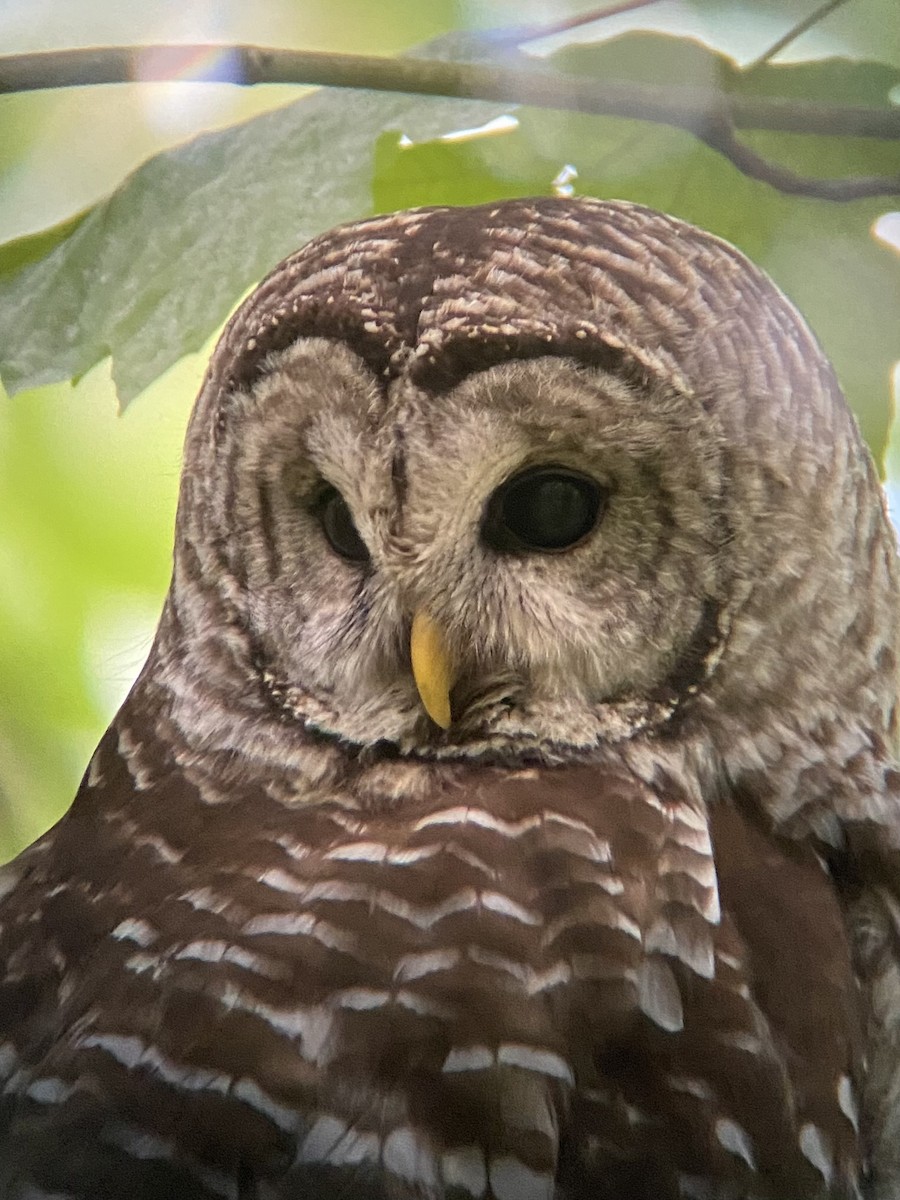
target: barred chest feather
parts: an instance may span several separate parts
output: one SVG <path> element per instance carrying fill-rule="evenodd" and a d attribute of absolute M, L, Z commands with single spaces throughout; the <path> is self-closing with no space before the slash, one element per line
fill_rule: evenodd
<path fill-rule="evenodd" d="M 245 789 L 239 805 L 210 796 L 146 747 L 129 764 L 115 726 L 102 742 L 72 812 L 19 863 L 19 903 L 4 927 L 0 1019 L 10 1038 L 0 1047 L 6 1139 L 0 1152 L 3 1200 L 134 1198 L 434 1197 L 449 1200 L 644 1200 L 855 1197 L 859 1175 L 855 1107 L 860 1015 L 840 909 L 820 863 L 765 839 L 731 808 L 709 815 L 671 778 L 650 787 L 611 752 L 599 763 L 546 770 L 461 767 L 416 804 L 366 812 L 342 790 L 311 803 L 287 804 L 274 788 Z"/>

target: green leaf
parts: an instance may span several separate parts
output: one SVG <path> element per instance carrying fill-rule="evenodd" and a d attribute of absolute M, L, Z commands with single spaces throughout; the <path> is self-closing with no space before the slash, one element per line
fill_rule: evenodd
<path fill-rule="evenodd" d="M 743 70 L 729 57 L 692 38 L 678 38 L 651 32 L 634 32 L 599 43 L 568 46 L 552 57 L 553 64 L 563 71 L 604 80 L 666 85 L 716 88 L 731 95 L 790 98 L 839 104 L 892 108 L 888 93 L 900 82 L 900 68 L 877 61 L 860 62 L 839 58 L 788 64 L 768 63 L 751 70 Z"/>
<path fill-rule="evenodd" d="M 186 352 L 196 349 L 225 318 L 241 294 L 288 253 L 321 230 L 371 212 L 371 177 L 375 138 L 383 129 L 401 127 L 420 139 L 485 121 L 505 110 L 495 104 L 347 90 L 317 93 L 236 127 L 202 137 L 150 159 L 109 198 L 61 230 L 14 242 L 0 250 L 0 374 L 9 393 L 82 375 L 109 354 L 120 399 L 126 403 Z"/>
<path fill-rule="evenodd" d="M 71 237 L 88 215 L 90 210 L 85 210 L 47 229 L 34 234 L 14 239 L 0 247 L 0 278 L 15 275 L 22 267 L 47 257 L 51 250 Z"/>

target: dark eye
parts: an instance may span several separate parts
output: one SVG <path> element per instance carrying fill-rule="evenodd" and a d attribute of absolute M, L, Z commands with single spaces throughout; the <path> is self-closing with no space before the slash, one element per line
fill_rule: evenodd
<path fill-rule="evenodd" d="M 590 533 L 603 513 L 608 495 L 607 491 L 591 478 L 563 467 L 549 466 L 526 470 L 501 486 L 488 501 L 482 534 L 489 545 L 500 551 L 533 551 L 556 552 L 568 549 L 580 542 Z"/>
<path fill-rule="evenodd" d="M 369 558 L 369 552 L 355 525 L 346 501 L 336 489 L 329 487 L 318 500 L 318 513 L 326 538 L 333 549 L 344 558 L 356 562 L 366 562 Z"/>

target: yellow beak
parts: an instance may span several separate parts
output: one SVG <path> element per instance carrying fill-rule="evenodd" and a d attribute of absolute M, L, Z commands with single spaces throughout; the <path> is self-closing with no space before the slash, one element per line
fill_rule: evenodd
<path fill-rule="evenodd" d="M 410 645 L 413 676 L 425 710 L 436 724 L 445 729 L 451 725 L 450 699 L 449 695 L 454 679 L 449 650 L 445 636 L 439 625 L 422 610 L 415 614 L 412 624 Z"/>

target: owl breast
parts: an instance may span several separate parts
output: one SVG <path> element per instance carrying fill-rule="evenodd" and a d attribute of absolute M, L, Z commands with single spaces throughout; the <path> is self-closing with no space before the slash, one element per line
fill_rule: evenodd
<path fill-rule="evenodd" d="M 99 838 L 88 813 L 72 823 L 35 881 L 46 895 L 39 914 L 67 980 L 53 1016 L 54 1049 L 28 1072 L 14 1111 L 36 1131 L 25 1147 L 9 1147 L 13 1164 L 24 1154 L 46 1188 L 60 1188 L 93 1138 L 103 1146 L 103 1161 L 87 1179 L 99 1190 L 107 1174 L 190 1183 L 189 1195 L 218 1195 L 215 1179 L 269 1180 L 280 1195 L 455 1195 L 513 1200 L 551 1197 L 851 1196 L 860 1171 L 852 1105 L 860 1033 L 848 950 L 839 913 L 821 866 L 776 850 L 731 810 L 709 822 L 688 790 L 669 780 L 664 800 L 621 760 L 560 769 L 550 775 L 530 769 L 462 768 L 428 787 L 408 808 L 363 814 L 350 793 L 293 808 L 263 792 L 243 799 L 241 812 L 147 762 L 146 748 L 130 764 L 142 777 L 142 812 L 106 820 Z M 128 767 L 107 738 L 92 764 L 96 805 L 128 783 Z M 118 882 L 123 860 L 142 901 Z M 51 1097 L 53 1119 L 42 1139 L 40 1118 Z M 797 940 L 786 949 L 781 932 L 787 919 Z M 771 904 L 759 904 L 761 888 L 778 893 Z"/>

